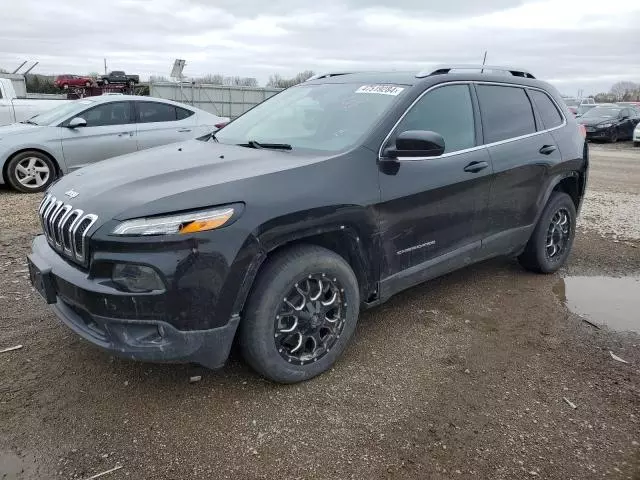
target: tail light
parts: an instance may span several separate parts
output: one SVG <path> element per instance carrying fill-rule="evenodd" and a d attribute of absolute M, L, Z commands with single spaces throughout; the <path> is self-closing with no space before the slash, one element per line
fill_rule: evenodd
<path fill-rule="evenodd" d="M 586 127 L 582 124 L 578 124 L 578 129 L 580 133 L 583 138 L 586 138 Z"/>
<path fill-rule="evenodd" d="M 213 125 L 218 129 L 220 129 L 227 125 L 230 122 L 226 121 L 228 122 L 223 122 Z"/>

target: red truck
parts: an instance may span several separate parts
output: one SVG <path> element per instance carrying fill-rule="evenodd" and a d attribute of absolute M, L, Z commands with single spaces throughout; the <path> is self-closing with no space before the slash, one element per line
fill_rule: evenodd
<path fill-rule="evenodd" d="M 70 87 L 91 87 L 94 81 L 91 77 L 75 75 L 67 74 L 57 76 L 54 82 L 56 86 L 62 89 L 67 89 Z"/>

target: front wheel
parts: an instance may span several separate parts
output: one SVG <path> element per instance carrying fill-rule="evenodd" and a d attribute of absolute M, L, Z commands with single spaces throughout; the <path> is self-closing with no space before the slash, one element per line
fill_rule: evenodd
<path fill-rule="evenodd" d="M 610 138 L 609 139 L 610 143 L 616 143 L 618 140 L 618 133 L 617 129 L 613 128 L 610 134 Z"/>
<path fill-rule="evenodd" d="M 7 178 L 9 183 L 14 189 L 24 193 L 32 193 L 44 191 L 53 181 L 56 177 L 56 169 L 51 159 L 46 155 L 37 151 L 25 151 L 13 157 L 9 162 L 7 169 Z"/>
<path fill-rule="evenodd" d="M 640 147 L 640 142 L 638 141 L 634 141 L 633 144 L 634 147 Z"/>
<path fill-rule="evenodd" d="M 355 329 L 359 313 L 360 300 L 357 279 L 349 264 L 339 255 L 322 247 L 310 245 L 302 245 L 285 250 L 270 258 L 259 274 L 247 304 L 239 333 L 239 342 L 245 360 L 258 372 L 270 380 L 281 383 L 294 383 L 310 379 L 329 369 L 344 350 Z"/>

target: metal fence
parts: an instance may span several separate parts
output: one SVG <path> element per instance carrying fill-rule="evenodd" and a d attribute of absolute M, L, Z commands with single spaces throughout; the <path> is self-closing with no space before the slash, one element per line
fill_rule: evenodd
<path fill-rule="evenodd" d="M 154 82 L 149 85 L 149 96 L 172 100 L 188 104 L 217 115 L 234 119 L 261 102 L 280 91 L 280 89 L 251 87 L 212 85 L 208 84 L 186 83 Z"/>

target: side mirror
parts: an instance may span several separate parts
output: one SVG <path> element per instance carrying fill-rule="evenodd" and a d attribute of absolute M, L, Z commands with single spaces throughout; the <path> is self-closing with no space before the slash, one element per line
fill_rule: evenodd
<path fill-rule="evenodd" d="M 84 118 L 80 117 L 75 117 L 69 122 L 68 127 L 72 129 L 80 127 L 85 127 L 87 126 L 87 122 Z"/>
<path fill-rule="evenodd" d="M 620 117 L 621 120 L 625 120 L 630 118 L 629 115 L 624 115 Z"/>
<path fill-rule="evenodd" d="M 397 136 L 395 148 L 390 147 L 383 152 L 385 157 L 395 159 L 399 157 L 433 157 L 442 155 L 445 150 L 445 142 L 443 137 L 439 134 L 432 131 L 414 130 L 410 130 L 401 133 Z"/>

